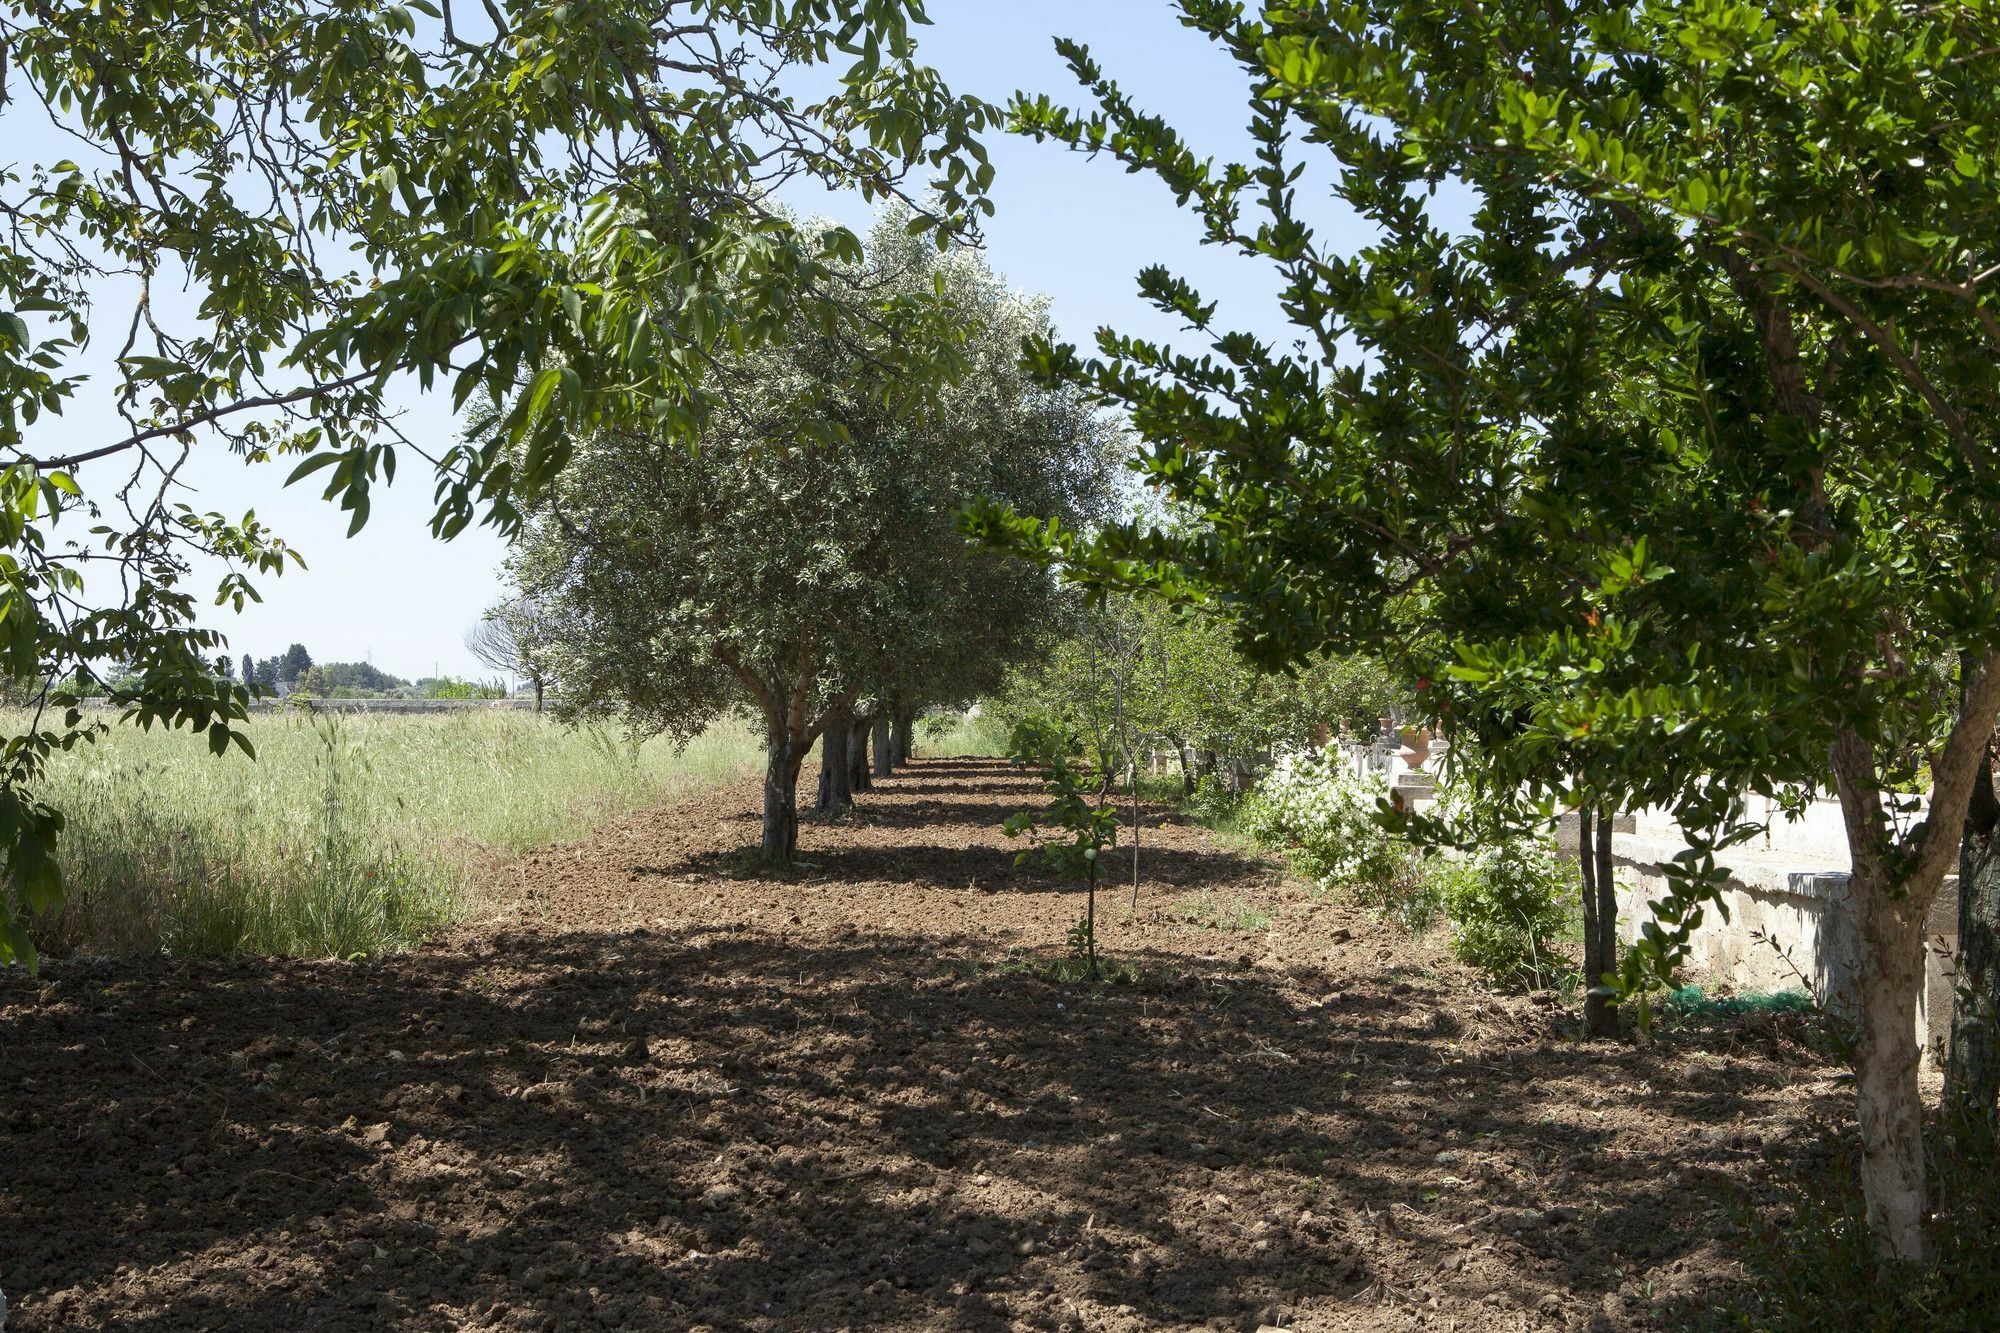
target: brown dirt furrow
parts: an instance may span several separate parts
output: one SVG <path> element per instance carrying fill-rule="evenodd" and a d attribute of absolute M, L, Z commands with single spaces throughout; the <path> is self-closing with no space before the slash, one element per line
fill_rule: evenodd
<path fill-rule="evenodd" d="M 1425 941 L 1304 893 L 1261 858 L 1171 821 L 1148 829 L 1139 909 L 1124 886 L 1105 895 L 1104 948 L 1137 975 L 1100 989 L 1049 982 L 1027 962 L 1059 954 L 1082 895 L 1014 862 L 1000 819 L 1036 796 L 1034 784 L 995 760 L 924 760 L 865 794 L 854 817 L 804 829 L 806 865 L 784 878 L 733 873 L 756 836 L 753 791 L 718 792 L 505 866 L 468 924 L 413 955 L 348 963 L 77 959 L 0 980 L 0 1283 L 15 1308 L 10 1329 L 718 1329 L 1647 1328 L 1700 1305 L 1736 1278 L 1726 1201 L 1755 1191 L 1797 1123 L 1831 1103 L 1832 1073 L 1780 1029 L 1638 1047 L 1573 1041 L 1553 1008 L 1482 991 Z M 1206 924 L 1240 901 L 1271 915 L 1251 931 Z"/>

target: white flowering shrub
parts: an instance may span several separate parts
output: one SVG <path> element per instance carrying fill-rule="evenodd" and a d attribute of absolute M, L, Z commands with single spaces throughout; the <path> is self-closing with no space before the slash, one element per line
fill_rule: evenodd
<path fill-rule="evenodd" d="M 1569 965 L 1559 943 L 1574 924 L 1576 881 L 1558 855 L 1552 837 L 1517 839 L 1468 857 L 1437 857 L 1427 878 L 1452 926 L 1452 952 L 1459 960 L 1486 973 L 1497 984 L 1509 987 L 1533 987 L 1549 984 Z"/>
<path fill-rule="evenodd" d="M 1343 890 L 1364 905 L 1401 915 L 1411 926 L 1424 927 L 1435 912 L 1416 855 L 1406 843 L 1389 835 L 1374 820 L 1377 803 L 1388 795 L 1387 781 L 1377 776 L 1357 777 L 1344 763 L 1305 753 L 1281 753 L 1244 810 L 1244 827 L 1262 845 L 1287 852 L 1294 870 L 1326 891 Z"/>

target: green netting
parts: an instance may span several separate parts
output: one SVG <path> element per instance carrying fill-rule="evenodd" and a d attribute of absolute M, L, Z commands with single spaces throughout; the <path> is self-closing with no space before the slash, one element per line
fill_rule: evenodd
<path fill-rule="evenodd" d="M 1797 989 L 1765 993 L 1755 992 L 1726 996 L 1707 996 L 1697 984 L 1676 989 L 1660 1003 L 1660 1008 L 1677 1016 L 1694 1019 L 1784 1015 L 1788 1014 L 1811 1015 L 1818 1007 L 1810 993 Z"/>

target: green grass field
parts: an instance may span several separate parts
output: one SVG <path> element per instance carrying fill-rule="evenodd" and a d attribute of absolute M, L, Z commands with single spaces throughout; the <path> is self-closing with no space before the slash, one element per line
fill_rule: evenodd
<path fill-rule="evenodd" d="M 58 759 L 42 792 L 68 817 L 60 848 L 69 901 L 34 931 L 45 954 L 151 951 L 203 955 L 243 952 L 311 957 L 348 957 L 407 947 L 455 916 L 481 867 L 538 844 L 579 836 L 611 816 L 761 772 L 761 748 L 746 726 L 719 726 L 679 753 L 664 740 L 635 745 L 613 730 L 567 728 L 525 712 L 477 710 L 440 716 L 270 714 L 252 719 L 256 758 L 212 756 L 200 736 L 117 726 L 99 743 Z"/>
<path fill-rule="evenodd" d="M 963 714 L 951 713 L 931 716 L 918 723 L 915 738 L 915 753 L 930 757 L 991 757 L 1006 755 L 1009 739 L 1006 728 L 990 713 L 969 717 Z"/>

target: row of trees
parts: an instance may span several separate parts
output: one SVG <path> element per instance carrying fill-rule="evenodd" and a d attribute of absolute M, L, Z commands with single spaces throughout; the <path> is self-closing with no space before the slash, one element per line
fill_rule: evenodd
<path fill-rule="evenodd" d="M 1174 759 L 1185 791 L 1192 793 L 1203 776 L 1257 765 L 1276 749 L 1314 747 L 1329 738 L 1323 730 L 1346 728 L 1354 735 L 1373 738 L 1380 718 L 1408 704 L 1408 690 L 1372 659 L 1314 654 L 1285 671 L 1261 671 L 1238 652 L 1230 626 L 1213 616 L 1180 612 L 1158 600 L 1114 593 L 1095 603 L 1072 597 L 1055 637 L 1039 656 L 1014 670 L 988 705 L 1004 722 L 1043 717 L 1083 742 L 1107 775 L 1128 774 L 1152 753 L 1163 751 Z"/>
<path fill-rule="evenodd" d="M 987 107 L 952 96 L 914 57 L 912 0 L 624 0 L 556 11 L 535 0 L 368 10 L 291 0 L 228 12 L 176 0 L 145 6 L 0 5 L 0 116 L 58 118 L 67 159 L 0 168 L 0 542 L 0 663 L 13 678 L 60 681 L 92 661 L 133 665 L 117 696 L 138 721 L 190 725 L 244 746 L 245 686 L 219 680 L 189 575 L 201 556 L 225 562 L 217 600 L 238 605 L 297 556 L 254 518 L 199 513 L 173 498 L 186 451 L 217 436 L 253 460 L 290 453 L 361 526 L 372 488 L 412 452 L 384 395 L 401 378 L 493 402 L 487 428 L 434 458 L 442 537 L 482 517 L 524 531 L 519 584 L 560 626 L 545 653 L 565 706 L 680 733 L 748 699 L 771 737 L 764 852 L 790 856 L 797 763 L 829 723 L 970 692 L 1033 635 L 1047 582 L 948 550 L 945 514 L 970 489 L 994 496 L 979 526 L 1062 559 L 1080 579 L 1214 606 L 1267 666 L 1368 653 L 1408 678 L 1474 781 L 1539 817 L 1555 804 L 1668 806 L 1698 835 L 1663 925 L 1650 926 L 1619 986 L 1671 965 L 1716 878 L 1713 854 L 1746 829 L 1739 795 L 1837 791 L 1847 818 L 1863 959 L 1858 1084 L 1870 1220 L 1886 1255 L 1921 1256 L 1926 1205 L 1914 1022 L 1923 921 L 1948 869 L 1960 865 L 1966 1011 L 1954 1049 L 1954 1095 L 1988 1115 L 2000 1080 L 1991 1033 L 2000 873 L 1989 748 L 1999 707 L 2000 323 L 1994 319 L 2000 23 L 1986 6 L 1539 3 L 1183 4 L 1249 79 L 1254 162 L 1217 166 L 1127 99 L 1079 47 L 1064 48 L 1100 106 L 1087 116 L 1022 97 L 1012 125 L 1156 174 L 1217 242 L 1273 264 L 1296 347 L 1216 328 L 1213 305 L 1163 269 L 1143 286 L 1204 345 L 1197 357 L 1105 332 L 1093 359 L 1054 344 L 1039 314 L 892 239 L 797 225 L 770 205 L 773 185 L 797 174 L 915 203 L 918 226 L 963 235 L 984 203 Z M 46 757 L 95 733 L 61 691 L 0 764 L 0 958 L 33 956 L 20 918 L 55 905 L 58 812 L 33 794 Z M 1130 411 L 1153 482 L 1204 520 L 1193 532 L 1128 523 L 1080 543 L 1093 498 L 1078 467 L 1106 437 L 1077 389 Z M 1329 250 L 1295 192 L 1324 179 L 1371 232 L 1356 254 Z M 59 420 L 99 364 L 94 331 L 119 344 L 109 381 L 88 384 L 115 424 L 81 442 Z M 802 102 L 784 84 L 799 65 L 834 60 L 833 95 Z M 1033 339 L 1037 382 L 1019 378 L 1009 336 Z M 1470 228 L 1436 211 L 1439 195 L 1474 201 Z"/>
<path fill-rule="evenodd" d="M 1167 270 L 1146 270 L 1141 286 L 1202 345 L 1198 356 L 1104 331 L 1094 358 L 1045 340 L 1034 353 L 1042 374 L 1131 411 L 1152 483 L 1208 520 L 1196 535 L 1127 523 L 1092 540 L 991 509 L 974 526 L 1064 562 L 1079 579 L 1207 603 L 1233 620 L 1243 649 L 1273 667 L 1323 653 L 1374 652 L 1416 683 L 1428 719 L 1453 734 L 1457 777 L 1538 819 L 1557 806 L 1670 808 L 1695 835 L 1668 905 L 1603 988 L 1629 995 L 1677 962 L 1719 879 L 1714 852 L 1751 834 L 1741 796 L 1835 792 L 1846 817 L 1860 958 L 1857 1087 L 1869 1225 L 1884 1256 L 1923 1258 L 1927 1198 L 1915 1023 L 1925 919 L 1947 873 L 1960 869 L 1963 1003 L 1953 1041 L 1952 1095 L 1966 1113 L 1993 1116 L 1996 879 L 1991 748 L 2000 707 L 2000 325 L 1993 313 L 2000 231 L 1992 89 L 2000 84 L 2000 19 L 1985 5 L 1546 4 L 1533 0 L 1441 8 L 1370 0 L 1352 6 L 1188 4 L 1186 20 L 1232 55 L 1249 79 L 1254 162 L 1218 166 L 1126 98 L 1079 46 L 1063 50 L 1098 104 L 1088 114 L 1021 97 L 1013 127 L 1150 172 L 1198 214 L 1210 240 L 1272 264 L 1300 341 L 1290 348 L 1216 326 L 1213 305 Z M 1326 183 L 1372 233 L 1366 250 L 1330 250 L 1296 191 L 1302 175 Z"/>
<path fill-rule="evenodd" d="M 294 643 L 280 656 L 258 660 L 245 653 L 239 666 L 227 656 L 217 663 L 221 679 L 240 681 L 259 690 L 324 698 L 500 698 L 506 694 L 505 684 L 443 677 L 422 677 L 413 682 L 387 672 L 367 662 L 314 662 L 303 645 Z"/>
<path fill-rule="evenodd" d="M 974 495 L 996 494 L 1072 525 L 1096 523 L 1108 513 L 1114 433 L 1067 388 L 1038 386 L 1021 371 L 1020 345 L 1050 329 L 1041 304 L 1014 296 L 972 251 L 942 255 L 893 214 L 833 270 L 844 293 L 830 318 L 823 307 L 793 324 L 784 340 L 721 358 L 712 373 L 719 401 L 693 443 L 659 430 L 605 429 L 581 435 L 568 446 L 578 460 L 532 509 L 509 568 L 521 601 L 537 611 L 526 660 L 553 687 L 560 716 L 617 718 L 639 731 L 689 739 L 723 715 L 745 708 L 761 722 L 768 748 L 761 855 L 772 864 L 790 861 L 797 844 L 796 790 L 803 760 L 816 741 L 823 751 L 819 809 L 838 811 L 868 779 L 870 740 L 878 767 L 908 755 L 914 718 L 928 706 L 969 701 L 997 687 L 1006 668 L 1035 651 L 1057 610 L 1057 588 L 1046 571 L 963 542 L 953 516 Z"/>

